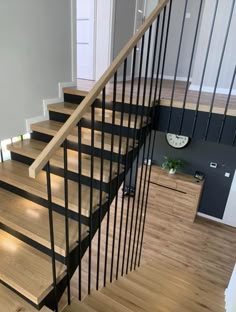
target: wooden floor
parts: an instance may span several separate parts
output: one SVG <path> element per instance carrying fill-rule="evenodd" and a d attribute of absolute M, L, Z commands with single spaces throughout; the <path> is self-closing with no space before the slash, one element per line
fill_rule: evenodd
<path fill-rule="evenodd" d="M 163 264 L 174 268 L 178 274 L 189 274 L 195 277 L 197 282 L 195 286 L 199 287 L 199 280 L 212 286 L 221 289 L 221 300 L 224 295 L 224 291 L 228 284 L 236 259 L 236 229 L 209 221 L 198 217 L 194 223 L 189 222 L 180 218 L 157 210 L 155 201 L 153 200 L 155 192 L 155 188 L 151 188 L 148 203 L 148 210 L 141 263 L 141 268 L 146 263 L 154 262 Z M 99 288 L 102 288 L 103 283 L 105 244 L 107 219 L 105 218 L 102 225 L 101 235 L 102 239 L 101 257 L 100 280 Z M 113 227 L 114 211 L 111 207 L 109 238 L 107 280 L 108 281 L 110 276 L 112 231 Z M 96 281 L 96 266 L 97 234 L 93 240 L 92 275 L 92 289 L 95 289 Z M 86 253 L 83 264 L 83 294 L 86 295 L 87 279 L 87 271 L 88 255 Z M 77 298 L 78 277 L 76 273 L 72 282 L 72 295 Z M 114 266 L 114 271 L 116 271 L 118 236 L 118 229 L 116 235 Z M 120 210 L 121 202 L 121 197 L 119 194 L 119 200 L 118 205 Z M 117 223 L 120 223 L 119 209 Z M 192 278 L 193 288 L 195 282 L 195 278 Z M 172 312 L 180 310 L 164 310 Z M 124 235 L 121 237 L 122 244 Z M 122 258 L 123 254 L 122 251 L 120 257 Z M 113 271 L 113 278 L 116 276 Z M 123 230 L 125 222 L 125 219 L 123 225 Z M 127 252 L 125 258 L 127 260 Z M 196 310 L 188 310 L 189 312 Z M 128 203 L 126 198 L 125 203 Z M 133 311 L 139 311 L 138 309 Z"/>
<path fill-rule="evenodd" d="M 225 113 L 225 108 L 227 101 L 228 95 L 216 94 L 214 100 L 213 112 L 215 113 L 222 114 L 226 113 L 228 115 L 236 116 L 236 96 L 232 95 L 230 99 L 229 106 Z M 173 101 L 172 106 L 182 108 L 183 106 L 184 99 L 187 86 L 186 82 L 177 81 L 175 85 Z M 161 105 L 170 106 L 172 96 L 173 88 L 173 81 L 169 80 L 164 80 L 162 89 L 161 98 Z M 213 93 L 202 92 L 200 98 L 199 106 L 199 110 L 202 111 L 209 112 L 213 97 Z M 186 100 L 186 108 L 195 110 L 198 102 L 199 92 L 195 91 L 188 90 Z M 77 88 L 74 88 L 74 91 L 79 90 L 88 91 L 92 88 L 95 83 L 94 81 L 84 80 L 77 80 Z M 128 100 L 130 95 L 131 86 L 131 82 L 127 80 L 125 93 Z M 121 97 L 122 91 L 122 82 L 119 82 L 117 86 L 117 98 Z M 107 95 L 111 95 L 113 91 L 113 84 L 109 83 L 106 88 Z M 137 93 L 137 86 L 138 84 L 136 79 L 133 94 L 134 102 L 135 104 L 135 97 Z M 142 95 L 144 82 L 142 80 L 141 85 L 141 97 Z M 148 80 L 147 85 L 148 94 L 149 94 L 150 80 Z M 154 94 L 154 87 L 153 92 Z"/>

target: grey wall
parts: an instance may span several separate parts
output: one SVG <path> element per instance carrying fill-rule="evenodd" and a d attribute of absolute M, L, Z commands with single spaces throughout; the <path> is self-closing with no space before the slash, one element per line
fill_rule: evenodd
<path fill-rule="evenodd" d="M 182 171 L 192 174 L 197 170 L 205 173 L 205 184 L 201 202 L 200 204 L 199 211 L 211 216 L 222 219 L 225 207 L 232 181 L 236 166 L 236 148 L 230 146 L 222 145 L 200 141 L 192 140 L 186 148 L 179 150 L 172 148 L 167 144 L 164 133 L 157 132 L 154 155 L 154 161 L 160 164 L 164 161 L 164 156 L 168 156 L 174 158 L 185 160 L 185 165 Z M 214 162 L 218 163 L 218 167 L 216 170 L 209 167 L 210 162 Z M 224 177 L 225 172 L 229 172 L 232 176 L 229 178 Z"/>
<path fill-rule="evenodd" d="M 25 119 L 36 116 L 42 115 L 42 99 L 58 97 L 58 82 L 67 82 L 72 80 L 71 55 L 71 14 L 70 1 L 60 0 L 20 0 L 0 0 L 0 139 L 8 138 L 25 132 Z"/>
<path fill-rule="evenodd" d="M 173 77 L 175 70 L 180 39 L 180 34 L 182 25 L 184 8 L 185 4 L 185 0 L 175 0 L 173 2 L 170 27 L 169 35 L 167 52 L 165 70 L 165 75 Z M 189 67 L 193 44 L 194 34 L 196 28 L 198 9 L 199 11 L 199 1 L 193 0 L 188 1 L 187 13 L 191 13 L 191 17 L 189 19 L 185 19 L 185 26 L 184 30 L 178 69 L 177 76 L 183 78 L 187 78 L 188 74 Z"/>
<path fill-rule="evenodd" d="M 222 53 L 224 40 L 225 40 L 226 30 L 232 4 L 232 1 L 219 0 L 219 4 L 214 31 L 206 71 L 204 82 L 204 87 L 214 87 L 220 59 Z M 193 85 L 200 85 L 206 53 L 206 51 L 209 39 L 214 10 L 216 2 L 215 0 L 207 0 L 205 4 L 199 39 L 199 41 L 193 74 Z M 236 48 L 235 32 L 236 26 L 236 8 L 234 12 L 226 49 L 221 71 L 218 88 L 229 88 L 235 66 L 236 66 L 236 56 L 235 52 Z M 236 81 L 233 88 L 236 89 Z"/>

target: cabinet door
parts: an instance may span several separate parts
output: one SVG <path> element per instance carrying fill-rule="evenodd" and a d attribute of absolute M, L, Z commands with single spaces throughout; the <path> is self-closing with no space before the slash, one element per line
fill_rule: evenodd
<path fill-rule="evenodd" d="M 196 214 L 197 204 L 196 195 L 183 193 L 179 192 L 176 192 L 176 194 L 174 202 L 173 213 L 184 219 L 188 220 L 192 222 L 194 221 Z"/>
<path fill-rule="evenodd" d="M 155 207 L 155 209 L 162 211 L 169 214 L 173 214 L 173 206 L 175 194 L 176 192 L 173 190 L 160 186 L 159 185 L 150 183 L 150 194 L 152 194 L 152 196 L 153 197 L 149 198 L 149 204 L 150 204 Z"/>

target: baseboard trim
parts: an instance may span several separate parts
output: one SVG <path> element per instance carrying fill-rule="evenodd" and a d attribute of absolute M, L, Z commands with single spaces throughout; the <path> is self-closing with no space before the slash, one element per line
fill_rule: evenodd
<path fill-rule="evenodd" d="M 43 110 L 43 114 L 39 116 L 32 117 L 25 120 L 26 128 L 26 133 L 30 133 L 31 131 L 31 124 L 47 120 L 49 119 L 49 115 L 48 112 L 47 107 L 49 104 L 53 104 L 64 101 L 63 100 L 63 96 L 64 96 L 63 92 L 63 88 L 71 87 L 75 87 L 76 86 L 76 82 L 59 82 L 58 85 L 58 94 L 59 96 L 57 98 L 45 99 L 42 101 Z"/>
<path fill-rule="evenodd" d="M 225 224 L 222 219 L 219 219 L 215 217 L 210 216 L 206 214 L 198 212 L 197 215 L 197 216 L 211 220 L 222 224 Z"/>
<path fill-rule="evenodd" d="M 217 88 L 216 91 L 217 95 L 218 94 L 228 95 L 229 93 L 229 89 L 223 88 Z M 213 93 L 214 91 L 214 87 L 204 86 L 202 88 L 202 92 Z M 198 85 L 191 84 L 189 88 L 190 91 L 200 91 L 200 86 Z M 236 95 L 236 89 L 233 89 L 231 94 L 234 95 Z"/>

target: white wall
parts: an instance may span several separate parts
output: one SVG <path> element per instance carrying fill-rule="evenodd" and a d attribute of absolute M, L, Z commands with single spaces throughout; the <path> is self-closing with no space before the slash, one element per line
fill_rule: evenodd
<path fill-rule="evenodd" d="M 43 99 L 58 97 L 58 82 L 67 82 L 72 80 L 73 71 L 72 66 L 72 56 L 71 31 L 71 1 L 59 0 L 6 0 L 0 0 L 0 139 L 2 139 L 21 134 L 25 132 L 25 119 L 43 114 L 42 103 Z"/>
<path fill-rule="evenodd" d="M 226 305 L 226 311 L 229 312 L 235 312 L 236 310 L 236 295 L 235 297 L 236 291 L 236 264 L 232 275 L 230 281 L 228 288 L 227 288 L 225 293 Z"/>
<path fill-rule="evenodd" d="M 204 82 L 204 90 L 213 91 L 215 83 L 224 41 L 232 3 L 232 1 L 219 0 L 219 4 L 214 31 L 206 71 Z M 192 83 L 195 89 L 200 85 L 206 53 L 206 51 L 209 39 L 214 10 L 216 2 L 215 0 L 207 0 L 204 7 L 203 16 L 199 38 L 199 42 L 195 60 Z M 225 52 L 224 60 L 222 66 L 218 87 L 218 92 L 224 93 L 222 89 L 229 89 L 236 63 L 235 51 L 236 49 L 235 33 L 236 25 L 236 9 L 235 7 L 231 27 Z M 233 88 L 236 89 L 236 81 Z"/>
<path fill-rule="evenodd" d="M 236 227 L 236 172 L 235 172 L 228 198 L 223 218 L 223 222 L 229 225 Z"/>

